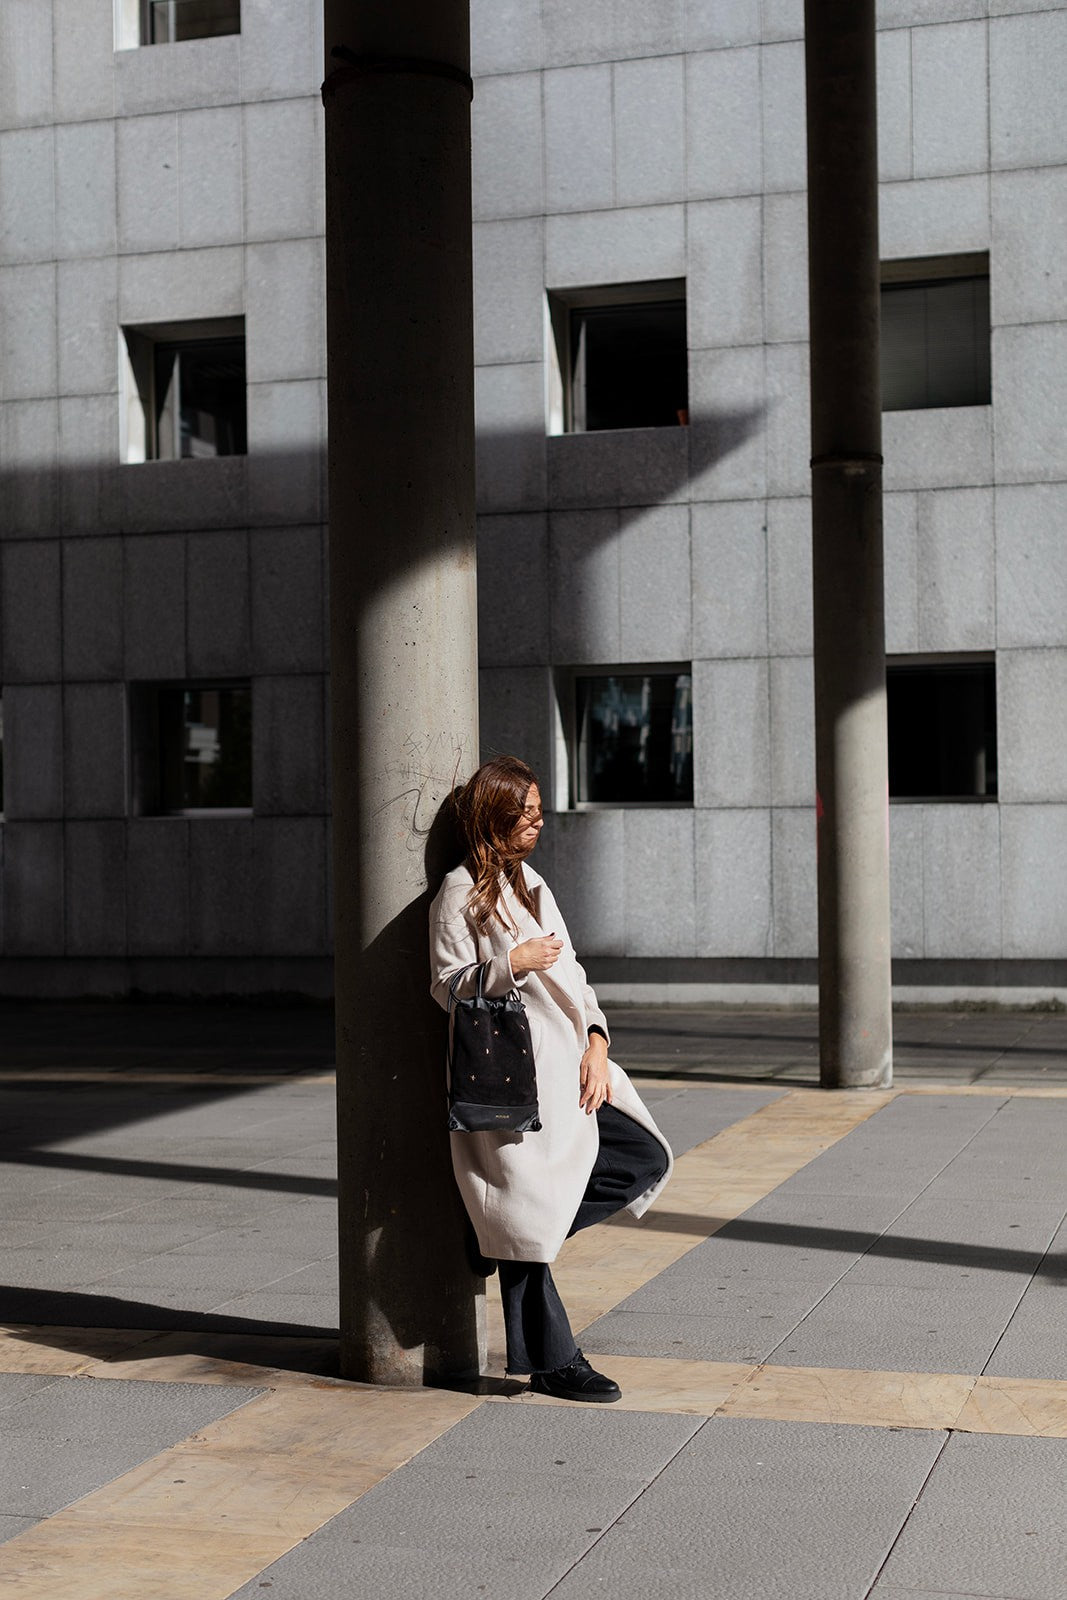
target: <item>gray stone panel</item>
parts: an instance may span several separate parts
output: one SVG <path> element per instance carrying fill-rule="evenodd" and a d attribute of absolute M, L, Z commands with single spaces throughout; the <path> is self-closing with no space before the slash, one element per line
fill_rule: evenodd
<path fill-rule="evenodd" d="M 108 394 L 78 395 L 60 399 L 58 416 L 60 461 L 59 482 L 60 527 L 65 534 L 90 533 L 99 534 L 122 529 L 124 512 L 123 469 L 118 462 L 119 442 L 118 399 L 114 392 Z"/>
<path fill-rule="evenodd" d="M 945 804 L 924 808 L 923 843 L 924 943 L 927 957 L 994 958 L 1001 954 L 999 808 L 995 805 L 956 806 Z"/>
<path fill-rule="evenodd" d="M 51 260 L 54 255 L 54 133 L 50 127 L 0 133 L 0 192 L 3 196 L 3 210 L 0 214 L 0 258 L 5 264 Z"/>
<path fill-rule="evenodd" d="M 97 684 L 68 683 L 64 689 L 64 808 L 67 817 L 114 818 L 125 816 L 127 808 L 127 715 L 124 685 L 120 682 Z"/>
<path fill-rule="evenodd" d="M 762 236 L 761 205 L 758 196 L 694 204 L 688 209 L 688 340 L 691 348 L 758 344 L 763 334 Z"/>
<path fill-rule="evenodd" d="M 1067 257 L 1059 248 L 1059 220 L 1067 210 L 1067 168 L 1056 168 L 995 174 L 992 180 L 992 259 L 996 266 L 991 276 L 991 315 L 995 325 L 1050 321 L 1062 318 L 1067 300 Z"/>
<path fill-rule="evenodd" d="M 129 537 L 124 541 L 124 617 L 125 675 L 132 679 L 182 679 L 186 674 L 185 539 L 182 535 Z"/>
<path fill-rule="evenodd" d="M 989 163 L 988 83 L 990 66 L 987 48 L 987 27 L 984 20 L 916 29 L 912 35 L 912 74 L 914 154 L 914 175 L 919 178 L 985 171 Z"/>
<path fill-rule="evenodd" d="M 690 197 L 710 198 L 759 193 L 763 186 L 761 133 L 754 120 L 753 109 L 761 103 L 759 48 L 753 47 L 688 55 L 686 62 L 687 175 Z"/>
<path fill-rule="evenodd" d="M 695 801 L 698 806 L 726 807 L 767 806 L 770 796 L 769 679 L 767 661 L 762 659 L 695 660 L 693 671 Z"/>
<path fill-rule="evenodd" d="M 314 98 L 246 104 L 243 108 L 244 128 L 244 210 L 246 235 L 249 240 L 301 237 L 320 234 L 324 229 L 324 186 L 307 181 L 309 173 L 323 169 L 323 114 Z"/>
<path fill-rule="evenodd" d="M 881 181 L 907 180 L 912 177 L 912 89 L 911 31 L 906 29 L 879 32 L 877 42 L 878 168 Z"/>
<path fill-rule="evenodd" d="M 997 481 L 1003 483 L 1060 481 L 1067 478 L 1067 430 L 1063 427 L 1067 411 L 1067 322 L 996 329 L 992 335 L 997 413 L 995 444 Z"/>
<path fill-rule="evenodd" d="M 116 149 L 118 184 L 118 243 L 122 252 L 168 251 L 177 249 L 180 241 L 179 228 L 178 181 L 179 176 L 178 119 L 173 113 L 122 119 L 116 123 Z"/>
<path fill-rule="evenodd" d="M 629 62 L 619 62 L 614 68 L 615 163 L 616 202 L 621 206 L 638 206 L 684 199 L 685 190 L 684 58 L 679 54 Z"/>
<path fill-rule="evenodd" d="M 698 658 L 755 657 L 767 653 L 767 605 L 768 579 L 766 503 L 753 500 L 696 505 L 692 513 L 692 583 L 693 653 Z"/>
<path fill-rule="evenodd" d="M 626 860 L 626 945 L 629 956 L 692 956 L 696 942 L 696 922 L 694 856 L 694 812 L 681 808 L 672 810 L 631 809 L 624 812 L 624 841 Z"/>
<path fill-rule="evenodd" d="M 1067 649 L 1003 650 L 998 653 L 997 668 L 999 796 L 1002 802 L 1058 803 L 1067 798 L 1067 745 L 1062 736 L 1062 708 L 1067 702 Z"/>
<path fill-rule="evenodd" d="M 127 826 L 127 928 L 128 948 L 131 956 L 182 956 L 189 950 L 189 828 L 200 825 L 169 817 L 133 819 Z"/>
<path fill-rule="evenodd" d="M 59 257 L 79 258 L 114 253 L 117 240 L 117 178 L 115 125 L 107 121 L 59 126 L 56 130 L 56 246 Z"/>
<path fill-rule="evenodd" d="M 251 98 L 254 92 L 251 80 L 242 81 L 242 36 L 223 36 L 184 41 L 179 44 L 119 51 L 114 54 L 115 106 L 119 118 L 130 118 L 158 112 L 232 103 L 240 89 Z M 247 1 L 244 8 L 251 14 L 253 7 Z"/>
<path fill-rule="evenodd" d="M 691 578 L 689 508 L 685 506 L 654 506 L 621 512 L 619 549 L 620 623 L 620 657 L 623 661 L 646 662 L 688 660 L 691 654 L 690 597 Z"/>
<path fill-rule="evenodd" d="M 258 948 L 264 953 L 282 956 L 320 955 L 327 953 L 325 823 L 321 817 L 270 819 L 257 817 L 254 829 L 255 898 Z"/>
<path fill-rule="evenodd" d="M 178 119 L 179 182 L 178 194 L 179 232 L 182 247 L 190 248 L 243 242 L 242 112 L 239 106 L 184 112 Z M 278 320 L 284 326 L 284 311 Z"/>
<path fill-rule="evenodd" d="M 925 651 L 959 651 L 991 649 L 996 641 L 995 606 L 995 564 L 993 518 L 993 492 L 990 488 L 922 494 L 917 499 L 917 566 L 922 578 L 918 591 L 919 649 Z"/>
<path fill-rule="evenodd" d="M 0 268 L 0 400 L 11 400 L 52 397 L 55 393 L 57 368 L 56 311 L 56 267 L 52 264 L 34 264 Z"/>
<path fill-rule="evenodd" d="M 4 684 L 57 682 L 62 675 L 60 550 L 57 542 L 9 542 L 0 549 L 0 603 L 2 607 L 3 678 Z"/>
<path fill-rule="evenodd" d="M 1005 5 L 999 0 L 950 0 L 922 0 L 921 17 L 917 12 L 915 0 L 876 0 L 876 19 L 878 28 L 894 28 L 911 26 L 919 23 L 930 24 L 985 17 L 987 13 L 1002 9 L 1017 9 L 1012 0 Z"/>
<path fill-rule="evenodd" d="M 546 220 L 546 287 L 559 288 L 642 282 L 683 277 L 686 271 L 685 208 L 679 204 L 549 216 Z"/>
<path fill-rule="evenodd" d="M 1036 1600 L 1055 1600 L 1067 1565 L 1067 1532 L 1062 1514 L 1062 1483 L 1067 1464 L 1067 1442 L 1061 1439 L 1002 1437 L 954 1433 L 949 1439 L 881 1574 L 885 1583 L 909 1591 L 923 1584 L 935 1591 L 1028 1596 Z M 880 1581 L 873 1593 L 878 1596 L 884 1587 Z"/>
<path fill-rule="evenodd" d="M 57 279 L 58 374 L 60 391 L 64 396 L 108 394 L 117 391 L 118 367 L 116 344 L 117 316 L 117 263 L 113 258 L 59 263 Z"/>
<path fill-rule="evenodd" d="M 78 0 L 53 0 L 54 29 L 53 66 L 55 113 L 60 122 L 70 122 L 113 117 L 114 113 L 114 22 L 106 7 L 86 7 Z"/>
<path fill-rule="evenodd" d="M 807 495 L 810 491 L 811 429 L 809 395 L 809 354 L 807 345 L 780 344 L 766 347 L 766 455 L 767 493 L 772 496 Z"/>
<path fill-rule="evenodd" d="M 63 667 L 66 680 L 122 678 L 123 673 L 123 554 L 121 538 L 111 537 L 63 541 Z"/>
<path fill-rule="evenodd" d="M 327 807 L 325 775 L 325 728 L 322 678 L 316 674 L 296 677 L 257 677 L 253 687 L 253 782 L 254 804 L 257 815 L 303 816 L 321 814 Z"/>
<path fill-rule="evenodd" d="M 554 820 L 553 855 L 553 888 L 580 961 L 592 956 L 625 955 L 626 871 L 624 813 L 621 809 L 559 813 Z"/>
<path fill-rule="evenodd" d="M 771 896 L 771 831 L 769 810 L 751 808 L 742 810 L 700 810 L 695 814 L 697 931 L 696 954 L 703 957 L 766 957 L 772 953 Z"/>
<path fill-rule="evenodd" d="M 541 74 L 533 72 L 484 79 L 479 85 L 472 108 L 472 161 L 473 213 L 476 220 L 540 214 L 544 211 L 543 144 Z"/>
<path fill-rule="evenodd" d="M 323 535 L 319 526 L 304 528 L 254 529 L 250 534 L 250 586 L 252 617 L 252 650 L 254 671 L 266 673 L 322 671 L 324 664 L 323 605 Z"/>
<path fill-rule="evenodd" d="M 886 647 L 889 653 L 916 653 L 919 648 L 918 494 L 897 492 L 884 495 L 883 503 L 884 567 Z"/>
<path fill-rule="evenodd" d="M 792 498 L 767 501 L 766 506 L 767 571 L 768 575 L 767 603 L 769 647 L 771 655 L 809 654 L 812 649 L 812 556 L 811 504 L 808 499 Z"/>
<path fill-rule="evenodd" d="M 550 66 L 576 61 L 595 61 L 678 53 L 685 48 L 685 0 L 651 0 L 640 6 L 618 6 L 611 0 L 592 0 L 577 9 L 565 0 L 545 0 L 542 6 L 545 58 Z"/>
<path fill-rule="evenodd" d="M 815 765 L 814 690 L 812 657 L 778 657 L 770 661 L 770 767 L 771 805 L 776 806 L 806 806 L 813 802 L 815 794 Z"/>
<path fill-rule="evenodd" d="M 686 41 L 688 50 L 697 51 L 732 48 L 761 42 L 761 8 L 760 0 L 687 0 L 687 26 Z"/>
<path fill-rule="evenodd" d="M 736 500 L 764 497 L 767 486 L 767 401 L 763 347 L 691 352 L 689 368 L 690 398 L 690 491 L 694 500 Z"/>
<path fill-rule="evenodd" d="M 800 41 L 764 45 L 760 67 L 762 118 L 763 178 L 761 187 L 768 191 L 801 191 L 807 183 L 804 51 Z"/>
<path fill-rule="evenodd" d="M 8 956 L 53 955 L 63 947 L 64 927 L 63 883 L 63 823 L 56 821 L 5 821 L 3 845 L 3 921 L 4 953 Z"/>
<path fill-rule="evenodd" d="M 119 821 L 67 821 L 64 854 L 66 921 L 66 951 L 68 955 L 94 958 L 126 954 L 125 873 L 126 869 L 125 824 Z"/>
<path fill-rule="evenodd" d="M 802 194 L 773 194 L 763 198 L 763 289 L 766 339 L 770 342 L 800 342 L 808 339 L 808 297 L 806 196 Z"/>
<path fill-rule="evenodd" d="M 7 819 L 60 818 L 63 814 L 63 744 L 62 691 L 58 685 L 22 686 L 8 682 L 3 686 L 4 754 L 3 808 Z"/>
<path fill-rule="evenodd" d="M 251 662 L 248 535 L 244 532 L 219 532 L 190 535 L 187 542 L 187 670 L 192 677 L 220 674 L 247 675 Z"/>
<path fill-rule="evenodd" d="M 898 959 L 920 959 L 925 955 L 923 873 L 923 817 L 925 808 L 913 805 L 891 805 L 889 810 L 890 830 L 890 895 L 892 930 L 892 956 Z"/>
<path fill-rule="evenodd" d="M 472 69 L 475 76 L 539 69 L 544 57 L 540 5 L 529 0 L 471 0 L 471 35 Z"/>
<path fill-rule="evenodd" d="M 53 23 L 51 7 L 41 5 L 39 0 L 9 0 L 0 13 L 0 103 L 3 127 L 12 127 L 43 123 L 53 116 L 52 79 Z"/>
<path fill-rule="evenodd" d="M 504 753 L 517 755 L 538 772 L 546 774 L 552 770 L 553 738 L 551 681 L 547 669 L 539 672 L 529 667 L 509 668 L 484 668 L 479 675 L 481 759 Z"/>
<path fill-rule="evenodd" d="M 323 240 L 315 238 L 250 244 L 245 253 L 245 280 L 246 358 L 249 384 L 321 377 L 325 371 L 325 301 Z"/>
<path fill-rule="evenodd" d="M 254 523 L 299 525 L 320 521 L 325 503 L 325 384 L 319 379 L 307 381 L 249 384 L 248 393 L 249 458 L 248 463 L 248 515 Z"/>
<path fill-rule="evenodd" d="M 475 375 L 475 408 L 477 435 L 477 495 L 479 511 L 501 511 L 543 508 L 546 497 L 546 470 L 543 368 L 541 362 L 477 368 Z"/>
<path fill-rule="evenodd" d="M 233 956 L 253 953 L 256 948 L 256 909 L 254 893 L 253 819 L 202 819 L 189 826 L 189 907 L 191 951 L 195 955 Z"/>
<path fill-rule="evenodd" d="M 514 666 L 523 663 L 542 663 L 548 661 L 549 601 L 547 520 L 543 512 L 510 516 L 488 516 L 478 519 L 478 549 L 479 659 L 486 665 Z"/>
<path fill-rule="evenodd" d="M 1052 805 L 1001 805 L 1003 954 L 1007 958 L 1042 957 L 1063 948 L 1064 908 L 1067 903 L 1067 804 Z"/>
<path fill-rule="evenodd" d="M 879 199 L 880 250 L 883 260 L 988 249 L 990 241 L 989 203 L 989 177 L 981 175 L 887 184 L 881 185 Z"/>
<path fill-rule="evenodd" d="M 28 534 L 51 533 L 55 527 L 58 503 L 57 480 L 58 430 L 58 408 L 54 400 L 10 401 L 0 405 L 0 471 L 3 475 L 4 514 L 0 527 L 0 538 Z"/>
<path fill-rule="evenodd" d="M 539 362 L 543 359 L 545 339 L 543 289 L 544 223 L 540 217 L 475 224 L 474 234 L 475 361 L 479 364 L 503 362 Z"/>
<path fill-rule="evenodd" d="M 991 405 L 889 412 L 884 415 L 883 426 L 886 489 L 890 491 L 911 489 L 980 486 L 993 483 L 993 425 Z M 1001 417 L 998 379 L 998 476 L 1003 476 L 999 465 Z"/>
<path fill-rule="evenodd" d="M 321 11 L 312 0 L 295 0 L 280 14 L 271 0 L 244 0 L 242 7 L 240 43 L 240 80 L 243 97 L 248 100 L 318 95 L 322 75 Z"/>
<path fill-rule="evenodd" d="M 547 453 L 549 506 L 555 509 L 614 506 L 641 506 L 687 499 L 688 483 L 689 439 L 686 427 L 605 430 L 591 433 L 549 436 L 545 442 Z"/>
<path fill-rule="evenodd" d="M 244 256 L 241 248 L 221 246 L 177 253 L 126 255 L 119 262 L 119 316 L 124 326 L 172 320 L 183 321 L 243 315 L 244 308 Z"/>
<path fill-rule="evenodd" d="M 817 954 L 816 827 L 814 809 L 779 809 L 772 812 L 772 874 L 774 953 L 777 957 L 810 957 Z"/>
<path fill-rule="evenodd" d="M 1067 140 L 1067 111 L 1059 66 L 1067 49 L 1067 12 L 1052 10 L 1037 15 L 996 18 L 990 22 L 990 127 L 991 163 L 994 169 L 1031 167 L 1061 164 Z"/>
<path fill-rule="evenodd" d="M 614 162 L 612 70 L 609 65 L 573 66 L 543 74 L 545 181 L 545 206 L 548 211 L 582 211 L 612 205 L 614 198 Z"/>
<path fill-rule="evenodd" d="M 621 660 L 619 517 L 615 511 L 553 513 L 549 520 L 549 574 L 552 599 L 551 630 L 551 657 L 558 664 L 611 663 Z"/>

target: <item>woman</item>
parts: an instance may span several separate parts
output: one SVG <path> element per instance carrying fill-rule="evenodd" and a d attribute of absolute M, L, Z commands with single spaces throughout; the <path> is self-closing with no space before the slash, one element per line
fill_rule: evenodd
<path fill-rule="evenodd" d="M 578 1348 L 548 1268 L 567 1236 L 625 1207 L 639 1217 L 671 1175 L 671 1151 L 623 1071 L 608 1058 L 609 1035 L 603 1014 L 574 951 L 548 885 L 525 863 L 544 826 L 540 794 L 534 772 L 516 757 L 498 757 L 483 764 L 453 799 L 467 851 L 466 863 L 448 874 L 430 910 L 432 993 L 447 1011 L 450 985 L 458 972 L 457 998 L 475 993 L 478 964 L 485 964 L 483 991 L 491 999 L 518 989 L 526 1007 L 536 1064 L 541 1131 L 519 1134 L 490 1131 L 451 1134 L 455 1175 L 484 1256 L 499 1263 L 509 1373 L 530 1373 L 532 1389 L 561 1398 L 610 1402 L 622 1397 L 616 1383 L 593 1370 Z"/>

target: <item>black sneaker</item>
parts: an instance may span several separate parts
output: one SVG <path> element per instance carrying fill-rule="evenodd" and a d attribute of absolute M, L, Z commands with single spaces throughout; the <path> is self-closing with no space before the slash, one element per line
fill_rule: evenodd
<path fill-rule="evenodd" d="M 531 1374 L 530 1385 L 533 1392 L 574 1401 L 609 1403 L 622 1399 L 622 1391 L 614 1381 L 595 1371 L 579 1349 L 570 1363 L 551 1372 Z"/>

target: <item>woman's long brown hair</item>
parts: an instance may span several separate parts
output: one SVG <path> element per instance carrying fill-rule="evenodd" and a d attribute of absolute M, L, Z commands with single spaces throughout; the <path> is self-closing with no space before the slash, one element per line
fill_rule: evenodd
<path fill-rule="evenodd" d="M 467 863 L 474 881 L 469 901 L 478 931 L 486 934 L 495 914 L 503 924 L 504 918 L 499 907 L 501 874 L 525 909 L 534 913 L 533 901 L 522 870 L 523 855 L 514 852 L 509 841 L 523 815 L 527 792 L 537 780 L 532 770 L 516 756 L 498 756 L 482 764 L 466 784 L 453 791 L 453 804 L 467 850 Z"/>

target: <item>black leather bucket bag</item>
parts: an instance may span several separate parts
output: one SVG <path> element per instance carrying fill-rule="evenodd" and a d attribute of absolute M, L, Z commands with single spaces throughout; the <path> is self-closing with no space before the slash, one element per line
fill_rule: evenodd
<path fill-rule="evenodd" d="M 483 992 L 485 965 L 478 965 L 476 995 L 466 1000 L 456 998 L 455 987 L 469 967 L 456 974 L 450 984 L 449 1011 L 451 1027 L 449 1057 L 449 1130 L 455 1132 L 503 1131 L 517 1134 L 541 1130 L 533 1049 L 527 1014 L 516 990 L 501 999 L 488 999 Z"/>

